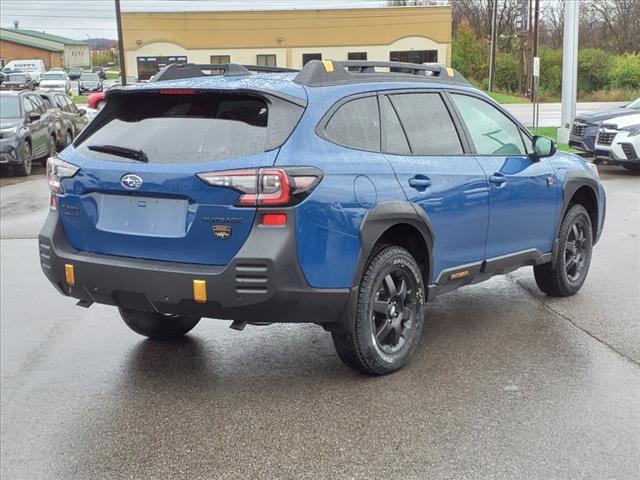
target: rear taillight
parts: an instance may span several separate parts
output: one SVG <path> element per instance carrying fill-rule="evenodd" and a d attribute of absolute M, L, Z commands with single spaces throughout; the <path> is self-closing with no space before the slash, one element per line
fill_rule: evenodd
<path fill-rule="evenodd" d="M 322 171 L 312 167 L 288 167 L 284 168 L 268 168 L 224 171 L 204 173 L 196 175 L 208 185 L 233 189 L 241 193 L 236 205 L 248 207 L 252 206 L 277 207 L 294 205 L 306 198 L 322 179 Z"/>
<path fill-rule="evenodd" d="M 47 162 L 47 175 L 49 188 L 53 194 L 59 194 L 64 192 L 61 183 L 63 179 L 73 177 L 79 170 L 79 168 L 56 157 L 50 157 Z"/>

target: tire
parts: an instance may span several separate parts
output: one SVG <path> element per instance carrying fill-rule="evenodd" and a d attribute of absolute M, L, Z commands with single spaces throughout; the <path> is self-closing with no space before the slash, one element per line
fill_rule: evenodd
<path fill-rule="evenodd" d="M 64 141 L 64 148 L 68 147 L 73 141 L 73 133 L 70 131 L 72 130 L 67 130 L 65 134 Z"/>
<path fill-rule="evenodd" d="M 119 308 L 119 312 L 126 325 L 132 330 L 139 334 L 153 339 L 162 340 L 170 340 L 177 339 L 183 336 L 195 327 L 201 318 L 166 314 L 151 312 Z"/>
<path fill-rule="evenodd" d="M 397 371 L 405 365 L 413 352 L 420 338 L 424 321 L 424 301 L 425 297 L 423 281 L 418 264 L 409 252 L 403 248 L 395 246 L 386 246 L 379 251 L 370 259 L 360 282 L 357 303 L 353 313 L 355 321 L 353 331 L 349 332 L 332 332 L 332 338 L 338 356 L 349 367 L 359 372 L 374 375 L 384 375 Z"/>
<path fill-rule="evenodd" d="M 28 141 L 25 141 L 22 150 L 20 154 L 21 158 L 21 163 L 13 168 L 17 176 L 28 176 L 31 174 L 33 161 L 33 155 L 31 145 Z"/>
<path fill-rule="evenodd" d="M 558 236 L 558 251 L 554 264 L 546 264 L 534 267 L 534 278 L 541 291 L 551 296 L 560 297 L 565 297 L 573 295 L 579 291 L 585 282 L 588 272 L 592 255 L 593 239 L 591 220 L 588 213 L 584 207 L 578 204 L 571 207 L 567 212 L 562 222 Z"/>
<path fill-rule="evenodd" d="M 629 171 L 633 172 L 634 173 L 640 173 L 640 164 L 623 164 L 622 166 Z"/>

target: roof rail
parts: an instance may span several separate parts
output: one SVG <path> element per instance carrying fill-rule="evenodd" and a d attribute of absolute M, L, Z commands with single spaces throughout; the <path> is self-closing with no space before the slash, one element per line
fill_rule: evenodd
<path fill-rule="evenodd" d="M 308 62 L 296 77 L 294 81 L 307 86 L 323 86 L 327 85 L 379 81 L 408 81 L 412 82 L 419 81 L 444 83 L 462 85 L 470 85 L 465 77 L 455 70 L 440 64 L 420 64 L 400 62 L 374 61 L 359 60 L 355 61 L 312 60 Z M 386 71 L 376 71 L 377 67 Z"/>
<path fill-rule="evenodd" d="M 183 79 L 201 77 L 214 75 L 231 76 L 236 76 L 251 75 L 252 72 L 261 73 L 271 73 L 298 72 L 299 70 L 277 67 L 252 65 L 228 64 L 201 64 L 185 63 L 183 64 L 170 64 L 164 67 L 149 80 L 153 82 L 159 81 Z"/>

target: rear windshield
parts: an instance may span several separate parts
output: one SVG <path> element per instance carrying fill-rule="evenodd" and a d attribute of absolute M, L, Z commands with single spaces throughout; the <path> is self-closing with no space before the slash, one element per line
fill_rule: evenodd
<path fill-rule="evenodd" d="M 150 163 L 202 163 L 255 154 L 276 148 L 284 142 L 295 126 L 302 112 L 303 108 L 280 99 L 276 104 L 257 95 L 215 92 L 186 94 L 145 93 L 111 96 L 97 124 L 97 130 L 83 139 L 78 147 L 81 152 L 92 157 L 120 161 L 131 162 L 130 158 L 99 152 L 90 147 L 109 145 L 145 153 Z"/>

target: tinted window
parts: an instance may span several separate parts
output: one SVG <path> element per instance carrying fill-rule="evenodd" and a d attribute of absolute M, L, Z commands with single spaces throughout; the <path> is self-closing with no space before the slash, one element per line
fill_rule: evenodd
<path fill-rule="evenodd" d="M 462 146 L 450 115 L 440 95 L 436 93 L 410 93 L 390 95 L 389 97 L 399 116 L 407 136 L 412 153 L 418 155 L 454 155 L 463 153 Z"/>
<path fill-rule="evenodd" d="M 71 113 L 76 113 L 78 112 L 78 108 L 77 107 L 69 97 L 63 96 L 61 97 L 66 101 L 67 105 L 67 111 Z"/>
<path fill-rule="evenodd" d="M 380 126 L 377 97 L 372 96 L 352 100 L 339 107 L 330 119 L 325 128 L 325 133 L 330 140 L 341 145 L 362 150 L 375 151 L 380 151 Z"/>
<path fill-rule="evenodd" d="M 515 123 L 493 106 L 482 100 L 464 95 L 451 95 L 467 127 L 478 154 L 485 155 L 524 155 L 526 152 L 519 129 Z"/>
<path fill-rule="evenodd" d="M 35 104 L 40 113 L 46 113 L 47 109 L 47 108 L 42 99 L 38 96 L 30 95 L 29 97 L 31 101 Z"/>
<path fill-rule="evenodd" d="M 109 115 L 105 117 L 101 126 L 80 144 L 82 153 L 94 157 L 120 161 L 131 161 L 125 158 L 92 151 L 87 148 L 92 145 L 113 145 L 145 152 L 151 163 L 201 163 L 255 154 L 277 147 L 286 140 L 295 126 L 302 112 L 302 108 L 286 102 L 280 103 L 274 102 L 269 108 L 264 100 L 251 95 L 214 93 L 187 95 L 159 95 L 152 92 L 121 96 L 115 96 L 110 99 Z"/>
<path fill-rule="evenodd" d="M 57 107 L 61 109 L 66 111 L 67 109 L 67 105 L 63 96 L 57 95 L 55 97 L 55 102 Z"/>
<path fill-rule="evenodd" d="M 382 142 L 382 148 L 385 152 L 397 154 L 409 154 L 410 150 L 408 142 L 394 108 L 386 95 L 381 98 L 381 120 Z"/>

